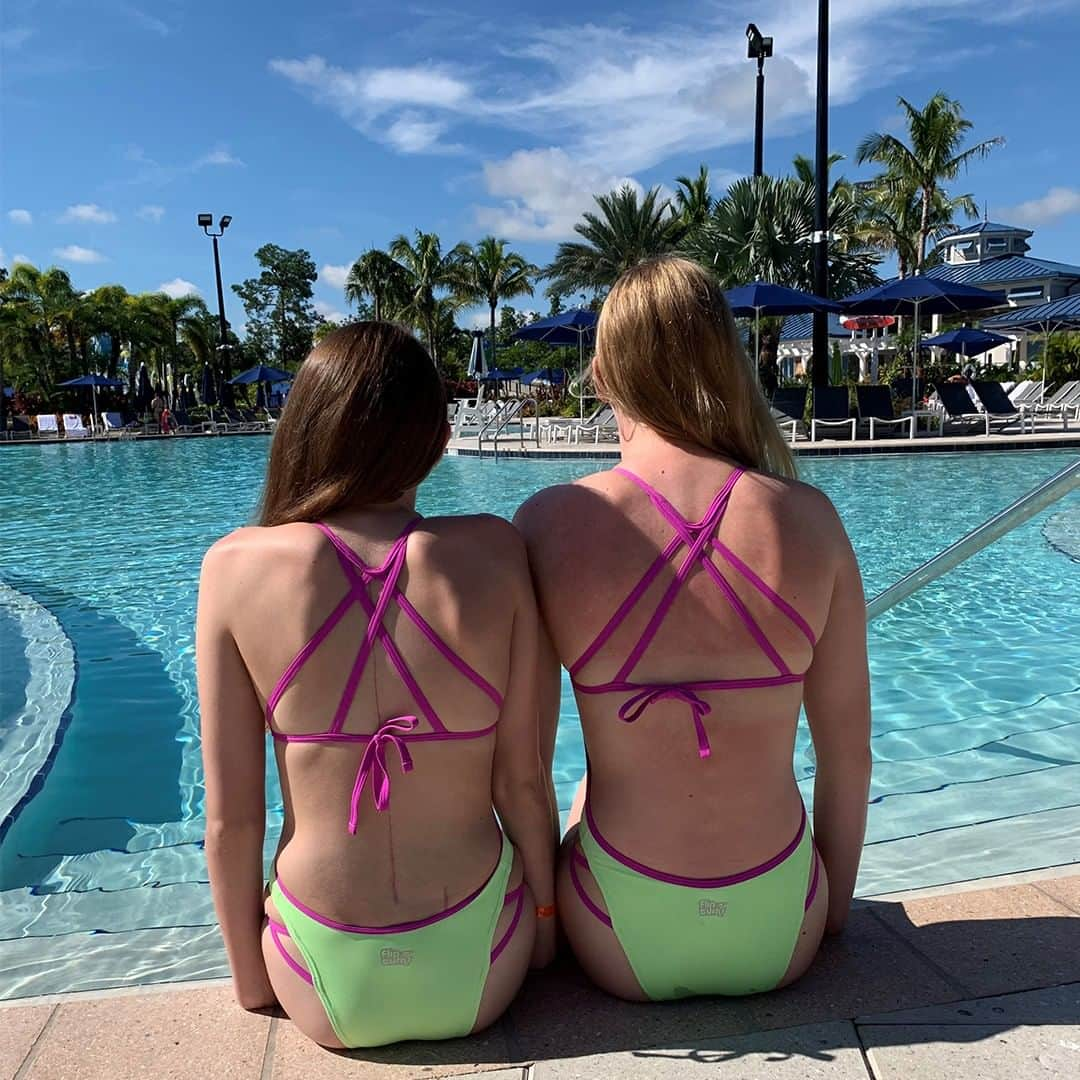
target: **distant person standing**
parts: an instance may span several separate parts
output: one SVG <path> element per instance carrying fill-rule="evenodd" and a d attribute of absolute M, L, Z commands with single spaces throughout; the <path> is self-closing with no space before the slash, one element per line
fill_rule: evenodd
<path fill-rule="evenodd" d="M 150 404 L 151 412 L 154 418 L 155 425 L 161 430 L 162 415 L 166 408 L 166 405 L 161 388 L 158 388 Z"/>

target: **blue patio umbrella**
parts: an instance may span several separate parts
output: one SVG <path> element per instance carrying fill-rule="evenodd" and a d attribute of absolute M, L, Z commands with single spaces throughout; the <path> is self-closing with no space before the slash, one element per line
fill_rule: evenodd
<path fill-rule="evenodd" d="M 521 382 L 526 385 L 537 384 L 551 386 L 561 386 L 565 381 L 565 371 L 558 368 L 547 368 L 522 375 Z"/>
<path fill-rule="evenodd" d="M 93 410 L 96 430 L 99 422 L 99 413 L 97 401 L 97 391 L 99 387 L 104 388 L 123 389 L 125 384 L 120 380 L 95 373 L 89 373 L 57 385 L 64 387 L 88 387 L 92 388 Z"/>
<path fill-rule="evenodd" d="M 581 308 L 575 308 L 531 323 L 514 332 L 511 336 L 513 340 L 535 341 L 554 346 L 579 346 L 579 387 L 583 377 L 585 343 L 593 345 L 598 317 L 596 312 Z M 581 418 L 584 417 L 584 393 L 580 395 Z"/>
<path fill-rule="evenodd" d="M 484 381 L 512 381 L 521 379 L 524 374 L 524 369 L 516 366 L 515 368 L 503 369 L 496 368 L 489 370 L 485 376 L 483 377 Z"/>
<path fill-rule="evenodd" d="M 140 363 L 134 382 L 134 404 L 137 411 L 142 414 L 147 411 L 154 396 L 149 374 L 144 363 Z"/>
<path fill-rule="evenodd" d="M 758 280 L 749 284 L 725 291 L 725 297 L 734 315 L 742 317 L 753 317 L 755 321 L 755 342 L 754 365 L 760 362 L 760 316 L 781 316 L 805 314 L 821 311 L 838 312 L 842 310 L 840 304 L 802 291 Z"/>
<path fill-rule="evenodd" d="M 921 275 L 915 275 L 897 279 L 848 296 L 839 301 L 848 314 L 909 315 L 913 317 L 915 334 L 912 371 L 912 403 L 914 407 L 918 399 L 918 359 L 920 344 L 920 319 L 922 315 L 949 314 L 960 311 L 982 310 L 1002 306 L 1007 302 L 1002 294 L 991 292 L 958 282 Z"/>
<path fill-rule="evenodd" d="M 983 320 L 981 326 L 985 328 L 1019 331 L 1029 333 L 1042 333 L 1045 339 L 1042 381 L 1042 392 L 1045 393 L 1046 369 L 1046 352 L 1051 334 L 1063 330 L 1080 329 L 1080 294 L 1073 294 L 1047 303 L 1011 310 Z"/>
<path fill-rule="evenodd" d="M 238 374 L 229 381 L 232 385 L 241 385 L 262 382 L 272 383 L 292 379 L 290 373 L 261 363 Z"/>
<path fill-rule="evenodd" d="M 203 405 L 211 409 L 218 401 L 218 397 L 214 374 L 209 364 L 204 364 L 201 379 L 200 396 Z"/>
<path fill-rule="evenodd" d="M 1010 339 L 1000 334 L 972 328 L 965 327 L 947 331 L 934 337 L 923 339 L 922 345 L 940 347 L 949 352 L 960 354 L 969 357 L 979 355 L 995 347 L 1006 344 Z"/>

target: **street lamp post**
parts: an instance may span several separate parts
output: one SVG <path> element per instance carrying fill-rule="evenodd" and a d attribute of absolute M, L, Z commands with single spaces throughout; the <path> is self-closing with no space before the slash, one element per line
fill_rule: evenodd
<path fill-rule="evenodd" d="M 756 59 L 757 63 L 755 124 L 754 177 L 763 175 L 763 133 L 764 111 L 764 89 L 765 85 L 764 68 L 765 60 L 773 56 L 773 39 L 762 35 L 754 23 L 749 23 L 746 29 L 746 36 L 748 40 L 747 55 L 749 59 Z"/>
<path fill-rule="evenodd" d="M 827 298 L 829 290 L 828 257 L 829 228 L 828 217 L 828 74 L 829 48 L 829 0 L 818 0 L 817 98 L 816 111 L 815 189 L 814 256 L 814 291 L 819 297 Z M 811 374 L 813 387 L 827 386 L 829 381 L 828 312 L 814 312 Z"/>
<path fill-rule="evenodd" d="M 198 213 L 197 223 L 212 240 L 218 305 L 219 333 L 219 350 L 221 351 L 224 377 L 228 380 L 232 376 L 230 351 L 228 345 L 228 325 L 225 314 L 218 240 L 231 223 L 231 215 L 224 215 L 220 218 L 217 232 L 212 231 L 213 223 L 213 215 L 209 213 Z"/>

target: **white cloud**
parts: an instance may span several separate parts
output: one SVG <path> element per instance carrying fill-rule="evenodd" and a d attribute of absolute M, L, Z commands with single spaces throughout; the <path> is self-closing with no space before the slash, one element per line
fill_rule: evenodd
<path fill-rule="evenodd" d="M 145 205 L 136 210 L 136 216 L 141 219 L 157 224 L 161 221 L 165 213 L 165 208 L 159 205 Z"/>
<path fill-rule="evenodd" d="M 323 281 L 337 289 L 343 289 L 346 283 L 349 271 L 351 267 L 346 264 L 339 265 L 325 264 L 319 269 L 318 276 L 319 280 Z"/>
<path fill-rule="evenodd" d="M 303 60 L 276 59 L 269 62 L 270 69 L 305 91 L 316 103 L 332 108 L 348 123 L 368 135 L 386 141 L 401 153 L 411 153 L 456 150 L 457 146 L 444 146 L 440 142 L 446 123 L 418 110 L 461 110 L 467 107 L 470 90 L 468 84 L 447 71 L 425 66 L 351 70 L 331 65 L 321 56 L 310 56 Z"/>
<path fill-rule="evenodd" d="M 226 146 L 219 146 L 196 160 L 190 168 L 196 170 L 209 166 L 241 166 L 245 163 L 237 157 Z"/>
<path fill-rule="evenodd" d="M 117 218 L 115 213 L 104 209 L 96 204 L 88 203 L 70 205 L 59 218 L 60 223 L 73 223 L 106 224 L 115 222 Z"/>
<path fill-rule="evenodd" d="M 23 26 L 0 31 L 0 48 L 4 51 L 15 51 L 21 48 L 36 32 L 34 28 Z"/>
<path fill-rule="evenodd" d="M 152 14 L 132 4 L 120 2 L 115 5 L 116 11 L 130 19 L 142 28 L 161 37 L 169 36 L 173 29 L 164 21 Z"/>
<path fill-rule="evenodd" d="M 21 253 L 17 253 L 12 256 L 11 263 L 12 267 L 21 263 L 31 264 L 32 260 L 26 255 Z"/>
<path fill-rule="evenodd" d="M 83 264 L 95 263 L 104 261 L 105 257 L 100 253 L 92 249 L 73 244 L 54 249 L 53 253 L 59 258 L 66 261 Z"/>
<path fill-rule="evenodd" d="M 199 288 L 193 283 L 182 278 L 177 277 L 158 286 L 158 291 L 164 293 L 173 299 L 177 299 L 188 296 L 197 296 L 201 295 Z"/>
<path fill-rule="evenodd" d="M 487 192 L 501 201 L 498 205 L 477 207 L 475 211 L 477 225 L 483 229 L 512 240 L 546 240 L 559 239 L 572 234 L 574 224 L 580 220 L 582 212 L 592 206 L 594 193 L 608 191 L 628 183 L 641 192 L 641 186 L 630 177 L 616 175 L 574 160 L 561 148 L 553 147 L 545 150 L 519 150 L 502 161 L 486 163 L 483 169 Z"/>
<path fill-rule="evenodd" d="M 348 318 L 346 314 L 337 309 L 333 305 L 321 300 L 314 300 L 314 307 L 317 313 L 329 322 L 336 323 L 344 323 Z"/>
<path fill-rule="evenodd" d="M 32 224 L 33 220 L 31 212 L 25 209 L 14 208 L 8 211 L 8 217 L 11 222 L 15 224 L 28 226 Z"/>
<path fill-rule="evenodd" d="M 1026 226 L 1050 223 L 1062 217 L 1080 213 L 1080 189 L 1057 186 L 1049 189 L 1045 195 L 1022 203 L 1002 211 L 1001 216 L 1012 219 L 1019 225 Z"/>

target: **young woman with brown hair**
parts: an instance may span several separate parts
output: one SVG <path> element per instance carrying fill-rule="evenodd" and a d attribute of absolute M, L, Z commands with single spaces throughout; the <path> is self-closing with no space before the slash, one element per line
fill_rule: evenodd
<path fill-rule="evenodd" d="M 443 388 L 430 358 L 412 335 L 388 323 L 354 323 L 325 337 L 301 367 L 274 435 L 259 526 L 239 530 L 215 544 L 206 555 L 200 589 L 197 640 L 210 879 L 239 1002 L 249 1009 L 279 1001 L 304 1034 L 327 1046 L 371 1046 L 404 1039 L 461 1036 L 489 1024 L 507 1007 L 531 961 L 545 963 L 554 950 L 552 809 L 539 752 L 535 686 L 538 622 L 523 545 L 511 525 L 495 517 L 420 518 L 415 509 L 416 489 L 440 459 L 448 434 Z M 267 896 L 263 888 L 265 730 L 272 735 L 286 814 Z"/>
<path fill-rule="evenodd" d="M 826 496 L 794 480 L 794 464 L 757 385 L 718 283 L 699 265 L 667 257 L 625 272 L 610 292 L 600 317 L 593 371 L 597 392 L 616 412 L 622 464 L 533 497 L 519 512 L 549 643 L 544 643 L 542 745 L 549 756 L 554 742 L 559 659 L 572 675 L 587 750 L 588 772 L 563 849 L 557 886 L 562 924 L 581 963 L 600 987 L 635 1000 L 762 992 L 796 979 L 810 964 L 825 930 L 840 931 L 850 906 L 863 839 L 870 767 L 868 682 L 864 602 L 858 567 L 843 528 Z M 804 704 L 816 751 L 814 842 L 793 772 L 793 741 Z"/>

